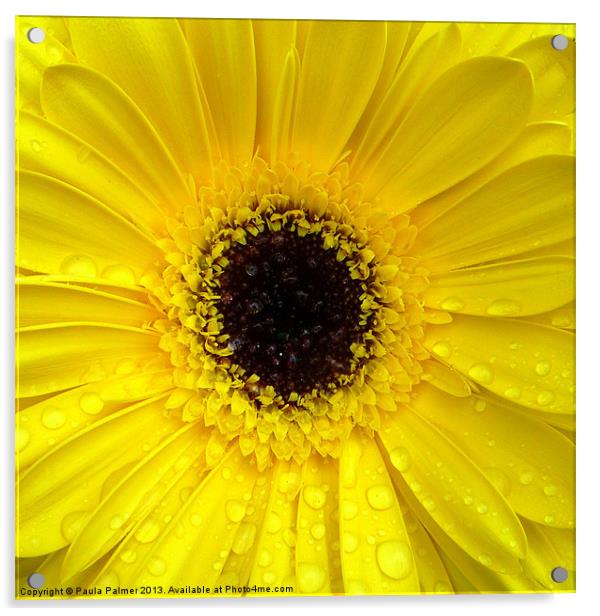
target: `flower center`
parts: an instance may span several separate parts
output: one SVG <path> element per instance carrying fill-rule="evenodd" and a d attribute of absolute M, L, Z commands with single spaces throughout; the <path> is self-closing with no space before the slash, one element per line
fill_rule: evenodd
<path fill-rule="evenodd" d="M 360 324 L 362 286 L 360 281 L 352 278 L 346 262 L 336 259 L 336 250 L 323 248 L 323 238 L 318 232 L 302 236 L 287 230 L 272 233 L 267 230 L 252 238 L 245 244 L 234 244 L 225 255 L 230 262 L 219 278 L 221 295 L 218 305 L 233 354 L 232 359 L 249 373 L 257 374 L 263 383 L 273 386 L 276 392 L 286 399 L 294 391 L 301 395 L 313 390 L 335 385 L 339 376 L 351 374 L 353 356 L 350 345 L 359 341 L 363 329 Z"/>

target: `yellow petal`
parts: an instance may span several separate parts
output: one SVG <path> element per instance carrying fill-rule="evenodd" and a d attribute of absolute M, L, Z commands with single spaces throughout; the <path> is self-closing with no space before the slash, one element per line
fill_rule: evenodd
<path fill-rule="evenodd" d="M 73 322 L 68 324 L 57 324 L 27 327 L 17 331 L 17 397 L 32 396 L 61 390 L 83 384 L 102 380 L 114 374 L 123 360 L 128 359 L 134 362 L 140 362 L 162 353 L 158 350 L 159 334 L 137 328 Z"/>
<path fill-rule="evenodd" d="M 75 58 L 71 52 L 65 45 L 65 41 L 58 38 L 53 31 L 60 36 L 59 29 L 63 25 L 62 18 L 43 18 L 24 16 L 17 16 L 15 33 L 16 37 L 16 49 L 17 107 L 36 113 L 41 113 L 40 100 L 40 86 L 43 74 L 46 68 L 63 62 L 76 62 Z M 28 31 L 34 27 L 42 28 L 46 34 L 43 42 L 33 45 L 28 38 Z M 42 21 L 48 20 L 55 25 L 54 29 Z"/>
<path fill-rule="evenodd" d="M 40 460 L 26 472 L 18 485 L 18 509 L 17 548 L 20 555 L 29 556 L 51 552 L 68 544 L 100 500 L 103 484 L 112 474 L 122 472 L 128 466 L 144 456 L 164 438 L 178 428 L 179 420 L 163 414 L 163 399 L 149 402 L 143 402 L 128 408 L 92 426 Z"/>
<path fill-rule="evenodd" d="M 562 529 L 538 525 L 538 528 L 553 546 L 556 552 L 559 556 L 559 565 L 569 570 L 575 570 L 575 531 L 572 529 Z"/>
<path fill-rule="evenodd" d="M 571 442 L 558 432 L 544 423 L 523 414 L 512 413 L 509 409 L 482 398 L 457 399 L 426 385 L 421 385 L 411 403 L 411 408 L 438 427 L 472 459 L 502 494 L 517 513 L 542 524 L 561 527 L 574 525 L 574 448 Z"/>
<path fill-rule="evenodd" d="M 550 311 L 535 315 L 525 317 L 524 320 L 531 322 L 563 329 L 572 330 L 576 329 L 576 317 L 575 300 L 565 305 Z"/>
<path fill-rule="evenodd" d="M 35 271 L 60 274 L 82 275 L 91 278 L 120 271 L 122 276 L 134 283 L 161 255 L 160 250 L 133 225 L 86 194 L 47 176 L 31 172 L 20 171 L 18 181 L 18 222 L 19 228 L 16 261 L 21 266 Z"/>
<path fill-rule="evenodd" d="M 196 83 L 193 61 L 178 23 L 175 19 L 159 19 L 97 18 L 69 18 L 68 26 L 75 53 L 79 61 L 105 74 L 128 94 L 153 125 L 181 168 L 197 178 L 210 179 L 210 150 L 205 120 Z M 143 154 L 142 144 L 137 144 Z"/>
<path fill-rule="evenodd" d="M 303 57 L 293 127 L 292 150 L 296 151 L 313 165 L 313 169 L 326 171 L 336 162 L 359 120 L 370 98 L 380 73 L 385 53 L 386 27 L 383 22 L 367 22 L 315 21 L 310 23 Z"/>
<path fill-rule="evenodd" d="M 145 230 L 150 229 L 155 235 L 164 236 L 164 222 L 165 212 L 111 162 L 107 158 L 80 139 L 68 132 L 40 117 L 26 112 L 20 112 L 18 129 L 18 158 L 20 168 L 29 170 L 53 177 L 86 193 Z"/>
<path fill-rule="evenodd" d="M 382 419 L 382 428 L 379 435 L 390 456 L 392 476 L 399 490 L 412 507 L 410 498 L 414 498 L 433 521 L 455 542 L 465 551 L 487 567 L 497 571 L 501 570 L 512 571 L 519 570 L 518 559 L 524 556 L 526 549 L 525 535 L 516 516 L 506 501 L 471 460 L 448 440 L 432 425 L 410 409 L 404 408 L 393 414 L 386 414 Z"/>
<path fill-rule="evenodd" d="M 257 83 L 254 41 L 251 20 L 185 19 L 181 21 L 188 44 L 191 50 L 202 85 L 205 92 L 219 142 L 221 155 L 233 165 L 250 160 L 254 153 L 254 143 L 257 103 Z"/>
<path fill-rule="evenodd" d="M 291 132 L 294 104 L 297 92 L 297 88 L 300 71 L 300 57 L 293 47 L 287 54 L 276 91 L 272 120 L 270 149 L 273 160 L 285 159 L 290 149 Z"/>
<path fill-rule="evenodd" d="M 145 369 L 128 359 L 124 359 L 122 363 L 117 365 L 117 371 L 136 372 L 133 374 L 119 375 L 100 382 L 82 386 L 44 399 L 21 410 L 17 414 L 16 442 L 17 448 L 17 464 L 20 473 L 34 462 L 72 436 L 88 428 L 91 424 L 99 421 L 133 402 L 155 396 L 172 388 L 172 370 Z"/>
<path fill-rule="evenodd" d="M 182 469 L 189 466 L 191 460 L 200 456 L 208 440 L 208 433 L 196 423 L 186 425 L 154 449 L 118 481 L 117 485 L 106 494 L 85 525 L 73 540 L 62 565 L 62 578 L 68 579 L 94 562 L 105 554 L 124 538 L 135 525 L 141 519 L 159 503 L 167 489 Z"/>
<path fill-rule="evenodd" d="M 158 504 L 144 517 L 138 522 L 128 535 L 112 553 L 112 555 L 93 582 L 92 586 L 116 586 L 120 584 L 133 586 L 137 585 L 140 571 L 154 547 L 156 541 L 165 534 L 181 532 L 179 525 L 174 522 L 174 518 L 194 492 L 205 476 L 204 456 L 198 456 L 181 469 Z M 194 521 L 199 520 L 195 516 Z"/>
<path fill-rule="evenodd" d="M 139 564 L 136 579 L 138 584 L 170 586 L 201 583 L 212 588 L 219 576 L 231 549 L 236 532 L 246 513 L 247 504 L 251 496 L 257 475 L 256 466 L 249 463 L 249 459 L 241 455 L 237 447 L 231 449 L 204 480 L 181 508 L 171 523 L 173 530 L 165 532 L 153 543 L 152 548 Z M 229 472 L 235 480 L 230 482 L 222 476 L 226 468 Z"/>
<path fill-rule="evenodd" d="M 522 522 L 528 538 L 528 552 L 527 557 L 524 563 L 524 571 L 545 588 L 554 592 L 559 591 L 574 591 L 574 580 L 571 574 L 565 583 L 556 583 L 552 578 L 552 573 L 553 569 L 559 566 L 564 567 L 561 557 L 557 552 L 554 546 L 548 539 L 538 525 L 523 518 Z"/>
<path fill-rule="evenodd" d="M 424 593 L 451 593 L 453 589 L 445 567 L 432 540 L 420 522 L 404 503 L 403 504 L 407 511 L 403 511 L 404 519 L 409 536 L 417 570 L 420 590 Z"/>
<path fill-rule="evenodd" d="M 408 113 L 375 164 L 374 170 L 368 181 L 367 190 L 370 194 L 378 194 L 395 211 L 403 211 L 457 183 L 489 162 L 515 138 L 524 126 L 529 112 L 532 95 L 531 77 L 525 65 L 520 62 L 503 58 L 484 57 L 470 60 L 452 67 L 437 79 Z"/>
<path fill-rule="evenodd" d="M 573 24 L 561 24 L 551 23 L 547 24 L 537 23 L 474 23 L 460 23 L 464 39 L 463 53 L 466 57 L 482 55 L 506 55 L 518 45 L 546 34 L 564 34 L 573 38 L 575 33 Z"/>
<path fill-rule="evenodd" d="M 535 94 L 531 116 L 531 120 L 559 119 L 573 112 L 575 104 L 575 46 L 573 38 L 569 38 L 569 44 L 565 50 L 558 51 L 552 47 L 552 40 L 557 32 L 529 40 L 510 52 L 509 55 L 525 62 L 533 75 Z"/>
<path fill-rule="evenodd" d="M 554 413 L 572 413 L 574 409 L 573 383 L 574 373 L 574 336 L 568 332 L 517 320 L 454 315 L 453 322 L 447 325 L 431 326 L 427 328 L 424 344 L 427 349 L 443 357 L 446 362 L 479 384 L 497 394 L 526 407 Z"/>
<path fill-rule="evenodd" d="M 105 292 L 76 286 L 50 282 L 41 282 L 25 278 L 18 281 L 16 290 L 18 327 L 23 327 L 48 323 L 56 323 L 85 320 L 89 322 L 100 322 L 136 326 L 141 326 L 160 318 L 160 314 L 152 305 L 139 302 Z"/>
<path fill-rule="evenodd" d="M 254 586 L 289 584 L 295 586 L 295 547 L 297 543 L 296 526 L 298 503 L 298 493 L 301 483 L 300 469 L 295 463 L 279 460 L 274 464 L 269 499 L 265 512 L 264 522 L 257 537 L 255 557 L 248 584 Z"/>
<path fill-rule="evenodd" d="M 433 197 L 420 205 L 411 215 L 411 223 L 422 229 L 433 220 L 439 217 L 469 195 L 475 192 L 485 184 L 507 170 L 526 161 L 543 156 L 556 154 L 561 155 L 566 155 L 574 153 L 571 143 L 572 137 L 572 131 L 566 124 L 557 122 L 529 123 L 516 139 L 502 152 L 478 171 L 444 192 Z M 571 254 L 569 253 L 557 252 L 545 254 Z M 532 254 L 528 256 L 542 256 Z"/>
<path fill-rule="evenodd" d="M 270 497 L 272 473 L 270 468 L 258 476 L 248 506 L 245 519 L 239 526 L 234 537 L 231 549 L 216 585 L 235 587 L 228 594 L 239 595 L 238 587 L 248 585 L 250 574 L 256 558 L 258 533 L 262 525 L 267 525 L 268 532 L 276 532 L 280 529 L 281 523 L 279 516 L 271 515 L 267 518 L 265 514 Z"/>
<path fill-rule="evenodd" d="M 314 453 L 303 465 L 303 489 L 298 502 L 296 561 L 296 578 L 299 592 L 309 594 L 330 594 L 343 592 L 340 554 L 332 546 L 340 541 L 339 528 L 335 521 L 335 515 L 338 510 L 338 496 L 337 492 L 338 470 L 337 461 L 330 458 L 324 458 Z"/>
<path fill-rule="evenodd" d="M 275 96 L 289 51 L 293 47 L 296 35 L 296 22 L 289 20 L 277 20 L 259 19 L 252 22 L 256 59 L 257 85 L 257 106 L 255 147 L 262 158 L 269 159 L 271 155 L 271 142 L 273 123 L 273 119 L 275 112 Z"/>
<path fill-rule="evenodd" d="M 418 46 L 416 52 L 411 53 L 398 72 L 386 92 L 381 94 L 376 107 L 369 116 L 365 115 L 369 123 L 353 157 L 352 172 L 359 174 L 367 167 L 371 159 L 377 156 L 411 108 L 431 83 L 458 59 L 461 44 L 459 28 L 456 24 L 452 24 L 435 34 Z"/>
<path fill-rule="evenodd" d="M 132 100 L 116 84 L 92 69 L 75 65 L 60 65 L 46 70 L 43 77 L 41 95 L 42 107 L 47 118 L 87 143 L 110 160 L 164 208 L 177 208 L 193 204 L 193 198 L 175 162 L 153 127 Z"/>
<path fill-rule="evenodd" d="M 542 257 L 530 259 L 511 261 L 461 270 L 432 276 L 423 298 L 426 305 L 434 308 L 474 315 L 501 316 L 518 316 L 531 315 L 549 311 L 564 305 L 574 299 L 575 289 L 575 268 L 574 259 L 567 257 Z"/>
<path fill-rule="evenodd" d="M 463 200 L 419 232 L 410 252 L 423 258 L 423 265 L 433 272 L 441 272 L 514 255 L 572 238 L 574 234 L 574 162 L 571 156 L 544 156 L 523 163 L 506 171 Z"/>
<path fill-rule="evenodd" d="M 381 455 L 375 442 L 360 429 L 355 429 L 344 444 L 339 464 L 340 534 L 340 549 L 345 594 L 395 594 L 418 591 L 419 584 L 412 550 L 400 507 Z"/>
<path fill-rule="evenodd" d="M 471 391 L 468 381 L 458 372 L 452 368 L 434 359 L 421 361 L 421 366 L 423 370 L 422 380 L 426 381 L 443 391 L 447 392 L 454 396 L 462 397 L 469 396 Z"/>

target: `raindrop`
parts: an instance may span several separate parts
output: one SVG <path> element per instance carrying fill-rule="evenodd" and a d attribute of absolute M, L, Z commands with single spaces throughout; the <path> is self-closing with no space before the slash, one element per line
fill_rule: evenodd
<path fill-rule="evenodd" d="M 448 343 L 444 342 L 438 342 L 433 345 L 432 349 L 434 353 L 440 357 L 445 358 L 449 358 L 452 353 L 452 347 Z"/>
<path fill-rule="evenodd" d="M 64 259 L 60 266 L 60 272 L 67 275 L 86 277 L 92 278 L 97 276 L 97 267 L 94 261 L 89 257 L 82 255 L 74 255 Z"/>
<path fill-rule="evenodd" d="M 377 562 L 382 572 L 392 578 L 398 580 L 406 578 L 411 572 L 413 567 L 411 548 L 404 541 L 388 541 L 378 545 L 376 554 Z"/>
<path fill-rule="evenodd" d="M 441 305 L 440 305 L 443 310 L 458 312 L 464 308 L 464 303 L 459 299 L 455 297 L 449 297 L 442 301 Z"/>
<path fill-rule="evenodd" d="M 401 472 L 406 472 L 410 467 L 412 462 L 411 457 L 409 451 L 405 448 L 400 446 L 394 449 L 390 452 L 390 459 L 394 467 L 398 469 Z"/>
<path fill-rule="evenodd" d="M 476 364 L 469 369 L 468 373 L 470 377 L 477 381 L 481 383 L 488 384 L 492 382 L 494 378 L 493 373 L 490 367 L 486 364 Z"/>
<path fill-rule="evenodd" d="M 52 430 L 57 429 L 61 427 L 65 424 L 66 420 L 66 416 L 63 412 L 56 408 L 49 407 L 44 410 L 42 417 L 42 422 L 45 427 Z"/>
<path fill-rule="evenodd" d="M 544 376 L 548 374 L 551 370 L 551 362 L 546 360 L 542 360 L 537 363 L 535 367 L 535 372 L 540 376 Z"/>
<path fill-rule="evenodd" d="M 315 509 L 319 509 L 323 507 L 326 501 L 326 494 L 319 486 L 309 485 L 304 488 L 303 492 L 303 496 L 304 500 L 311 508 Z"/>
<path fill-rule="evenodd" d="M 152 520 L 148 520 L 142 524 L 142 525 L 134 534 L 135 539 L 141 543 L 150 543 L 155 540 L 158 536 L 160 532 L 160 526 L 157 521 Z"/>
<path fill-rule="evenodd" d="M 299 563 L 297 569 L 297 580 L 300 591 L 307 593 L 313 593 L 318 591 L 324 584 L 326 576 L 323 568 L 313 563 Z"/>
<path fill-rule="evenodd" d="M 100 396 L 96 393 L 92 392 L 86 392 L 81 396 L 80 401 L 80 406 L 81 410 L 87 414 L 94 415 L 98 413 L 102 410 L 104 406 L 104 402 Z"/>
<path fill-rule="evenodd" d="M 393 495 L 389 487 L 382 485 L 370 487 L 367 491 L 367 500 L 372 508 L 378 510 L 385 510 L 390 508 L 393 503 Z"/>
<path fill-rule="evenodd" d="M 164 574 L 167 568 L 166 562 L 160 558 L 152 558 L 148 564 L 148 570 L 152 575 L 156 576 L 160 576 Z"/>
<path fill-rule="evenodd" d="M 230 521 L 235 523 L 240 522 L 243 518 L 245 514 L 245 504 L 238 500 L 232 499 L 227 501 L 225 506 L 226 514 Z"/>
<path fill-rule="evenodd" d="M 490 304 L 487 309 L 487 314 L 494 316 L 513 316 L 519 314 L 521 310 L 520 304 L 515 301 L 511 300 L 496 300 Z"/>

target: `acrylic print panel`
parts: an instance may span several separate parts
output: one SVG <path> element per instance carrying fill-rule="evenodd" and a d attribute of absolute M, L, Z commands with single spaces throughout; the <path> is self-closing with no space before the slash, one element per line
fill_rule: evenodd
<path fill-rule="evenodd" d="M 22 17 L 16 23 L 18 93 L 17 364 L 17 597 L 58 598 L 339 595 L 572 591 L 574 587 L 574 29 L 573 25 Z M 43 42 L 28 40 L 33 27 L 44 30 Z"/>

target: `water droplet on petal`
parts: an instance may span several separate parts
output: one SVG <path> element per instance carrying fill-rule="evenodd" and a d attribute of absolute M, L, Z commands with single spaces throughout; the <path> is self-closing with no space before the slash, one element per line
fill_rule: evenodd
<path fill-rule="evenodd" d="M 113 530 L 116 530 L 122 527 L 125 521 L 125 517 L 118 515 L 112 517 L 109 523 L 109 528 Z"/>
<path fill-rule="evenodd" d="M 438 342 L 433 345 L 432 349 L 435 354 L 443 358 L 447 358 L 451 356 L 452 352 L 452 348 L 448 343 L 444 342 Z"/>
<path fill-rule="evenodd" d="M 42 422 L 45 427 L 52 430 L 57 429 L 61 427 L 65 424 L 66 420 L 66 415 L 60 410 L 56 408 L 52 407 L 48 407 L 43 411 L 42 418 Z"/>
<path fill-rule="evenodd" d="M 378 510 L 385 510 L 390 508 L 394 501 L 393 494 L 389 487 L 382 485 L 370 487 L 367 491 L 367 500 L 372 508 Z"/>
<path fill-rule="evenodd" d="M 102 272 L 101 277 L 114 282 L 125 285 L 136 285 L 136 278 L 134 272 L 130 267 L 123 265 L 112 265 L 103 269 Z"/>
<path fill-rule="evenodd" d="M 124 562 L 128 563 L 132 563 L 136 561 L 137 555 L 136 551 L 130 550 L 124 550 L 120 555 L 120 559 Z"/>
<path fill-rule="evenodd" d="M 515 301 L 511 300 L 496 300 L 490 304 L 487 309 L 487 314 L 494 316 L 513 316 L 519 314 L 521 311 L 521 307 L 519 303 Z"/>
<path fill-rule="evenodd" d="M 17 451 L 20 452 L 26 448 L 30 441 L 30 434 L 28 430 L 21 427 L 17 427 L 15 435 L 15 443 Z"/>
<path fill-rule="evenodd" d="M 482 514 L 482 515 L 487 513 L 488 511 L 488 506 L 484 503 L 479 503 L 476 508 L 478 512 L 478 513 Z"/>
<path fill-rule="evenodd" d="M 487 384 L 491 383 L 493 381 L 494 377 L 492 370 L 487 364 L 476 364 L 470 368 L 468 372 L 469 376 L 480 383 Z"/>
<path fill-rule="evenodd" d="M 378 545 L 376 554 L 377 562 L 382 572 L 386 575 L 394 579 L 398 580 L 406 578 L 411 572 L 413 568 L 413 562 L 411 549 L 406 542 L 400 541 L 387 541 Z"/>
<path fill-rule="evenodd" d="M 517 387 L 510 387 L 505 390 L 504 394 L 508 399 L 515 400 L 521 397 L 521 389 Z"/>
<path fill-rule="evenodd" d="M 548 374 L 551 370 L 551 362 L 546 360 L 542 360 L 537 363 L 535 367 L 535 372 L 540 376 L 544 376 Z"/>
<path fill-rule="evenodd" d="M 278 514 L 274 512 L 270 512 L 266 520 L 266 528 L 268 532 L 273 533 L 277 533 L 281 528 L 282 524 L 281 519 Z"/>
<path fill-rule="evenodd" d="M 457 312 L 462 310 L 464 307 L 464 303 L 459 299 L 455 297 L 449 297 L 442 301 L 440 307 L 444 310 Z"/>
<path fill-rule="evenodd" d="M 543 489 L 545 495 L 550 497 L 551 496 L 555 496 L 558 491 L 558 489 L 556 485 L 552 484 L 547 484 Z"/>
<path fill-rule="evenodd" d="M 345 532 L 342 537 L 342 547 L 346 553 L 350 553 L 354 552 L 358 547 L 359 541 L 357 537 L 353 534 L 348 532 Z"/>
<path fill-rule="evenodd" d="M 263 549 L 259 554 L 257 560 L 258 565 L 262 567 L 268 567 L 273 561 L 273 557 L 271 552 L 267 549 Z"/>
<path fill-rule="evenodd" d="M 324 524 L 320 523 L 316 523 L 311 527 L 310 532 L 313 537 L 317 540 L 318 540 L 322 539 L 325 535 L 326 531 Z"/>
<path fill-rule="evenodd" d="M 554 401 L 554 394 L 549 391 L 540 391 L 537 397 L 537 403 L 541 406 L 546 406 L 550 404 Z"/>
<path fill-rule="evenodd" d="M 164 574 L 167 568 L 167 564 L 163 559 L 159 558 L 151 558 L 148 564 L 148 570 L 152 575 L 156 576 L 160 576 Z"/>
<path fill-rule="evenodd" d="M 487 409 L 487 404 L 484 400 L 480 399 L 475 399 L 475 401 L 473 407 L 475 411 L 479 413 L 485 411 L 486 407 Z"/>
<path fill-rule="evenodd" d="M 241 523 L 237 531 L 232 546 L 232 551 L 239 555 L 246 554 L 251 548 L 254 543 L 256 535 L 256 525 L 249 523 Z"/>
<path fill-rule="evenodd" d="M 94 415 L 100 412 L 104 407 L 104 402 L 100 396 L 96 393 L 92 392 L 86 392 L 81 396 L 80 401 L 80 406 L 81 410 L 87 414 Z"/>
<path fill-rule="evenodd" d="M 232 499 L 227 501 L 225 506 L 226 514 L 230 521 L 235 523 L 240 522 L 243 518 L 245 514 L 246 509 L 245 504 L 238 500 Z"/>
<path fill-rule="evenodd" d="M 152 520 L 148 520 L 142 524 L 134 534 L 135 539 L 141 543 L 150 543 L 155 540 L 158 536 L 160 532 L 160 526 L 157 521 Z"/>
<path fill-rule="evenodd" d="M 481 562 L 484 566 L 489 567 L 492 563 L 492 558 L 487 554 L 481 554 L 478 558 L 479 562 Z"/>
<path fill-rule="evenodd" d="M 432 511 L 436 508 L 436 504 L 434 499 L 431 497 L 425 497 L 422 502 L 423 507 L 428 511 Z"/>
<path fill-rule="evenodd" d="M 64 538 L 70 543 L 72 542 L 88 520 L 89 513 L 85 511 L 77 511 L 67 514 L 63 519 L 61 525 L 61 532 Z"/>
<path fill-rule="evenodd" d="M 326 500 L 326 494 L 322 488 L 313 485 L 309 485 L 304 488 L 303 492 L 303 496 L 304 500 L 310 507 L 314 509 L 318 509 L 322 508 L 325 504 Z"/>
<path fill-rule="evenodd" d="M 519 480 L 522 485 L 529 485 L 533 482 L 534 478 L 534 473 L 530 471 L 525 471 L 527 472 L 524 472 L 520 475 Z"/>
<path fill-rule="evenodd" d="M 326 577 L 324 569 L 316 564 L 303 562 L 305 563 L 299 563 L 297 569 L 297 580 L 300 591 L 306 593 L 313 593 L 319 591 L 323 586 Z"/>
<path fill-rule="evenodd" d="M 341 507 L 342 511 L 342 515 L 345 520 L 350 520 L 355 518 L 358 512 L 358 505 L 353 501 L 348 500 L 344 500 Z"/>
<path fill-rule="evenodd" d="M 190 522 L 192 526 L 197 527 L 201 526 L 202 522 L 202 516 L 198 513 L 193 513 L 190 517 Z"/>
<path fill-rule="evenodd" d="M 97 267 L 94 261 L 90 257 L 82 255 L 75 255 L 66 258 L 60 265 L 60 272 L 67 275 L 93 278 L 97 276 Z"/>
<path fill-rule="evenodd" d="M 401 447 L 394 448 L 390 453 L 390 459 L 394 467 L 398 469 L 401 472 L 406 472 L 410 467 L 412 462 L 411 457 L 409 452 L 406 448 L 399 446 Z"/>

